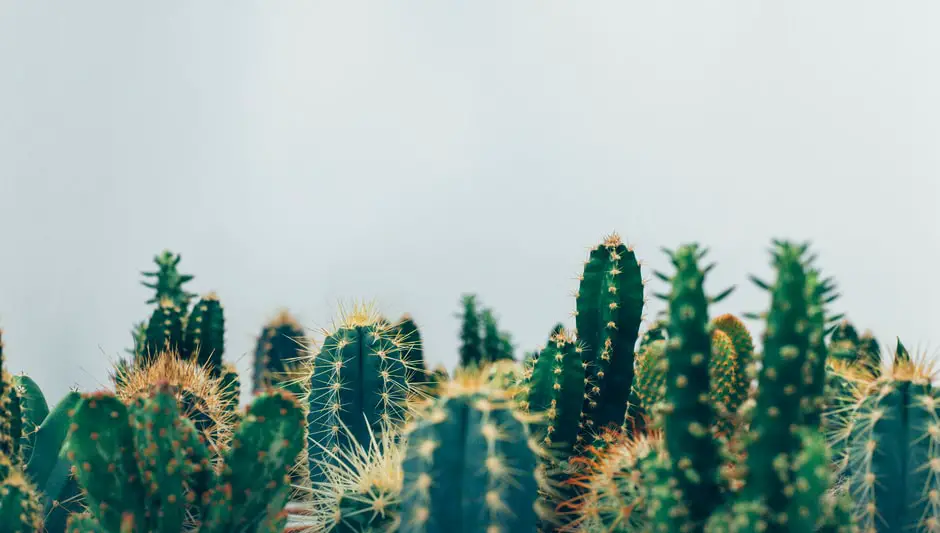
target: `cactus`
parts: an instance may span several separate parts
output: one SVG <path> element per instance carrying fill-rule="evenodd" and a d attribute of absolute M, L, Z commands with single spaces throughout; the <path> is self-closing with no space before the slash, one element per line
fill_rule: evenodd
<path fill-rule="evenodd" d="M 129 406 L 139 396 L 148 394 L 155 383 L 166 382 L 174 387 L 178 404 L 183 416 L 191 420 L 206 440 L 210 450 L 217 455 L 227 447 L 231 436 L 235 407 L 232 396 L 223 393 L 221 381 L 211 376 L 207 370 L 194 361 L 184 360 L 175 351 L 166 351 L 158 354 L 156 358 L 150 365 L 136 368 L 128 374 L 124 383 L 115 389 L 116 396 Z"/>
<path fill-rule="evenodd" d="M 611 425 L 621 426 L 624 417 L 634 374 L 634 348 L 638 338 L 644 304 L 644 288 L 640 267 L 633 250 L 622 243 L 618 235 L 612 234 L 600 245 L 592 250 L 584 268 L 577 295 L 576 318 L 577 337 L 586 344 L 583 358 L 588 368 L 589 390 L 583 407 L 585 431 L 597 432 Z"/>
<path fill-rule="evenodd" d="M 159 353 L 166 351 L 179 351 L 182 345 L 183 337 L 183 316 L 179 307 L 169 298 L 164 298 L 154 311 L 148 323 L 144 352 L 137 354 L 138 365 L 143 366 L 152 363 Z"/>
<path fill-rule="evenodd" d="M 252 392 L 255 393 L 267 387 L 279 387 L 286 384 L 291 384 L 299 378 L 296 374 L 299 360 L 304 357 L 307 349 L 304 330 L 293 317 L 286 310 L 282 310 L 272 321 L 265 325 L 257 342 L 254 357 L 254 369 L 252 379 Z M 289 390 L 297 395 L 300 390 L 292 386 Z"/>
<path fill-rule="evenodd" d="M 803 390 L 801 401 L 803 416 L 802 425 L 818 431 L 822 426 L 823 419 L 827 406 L 826 390 L 828 350 L 825 340 L 826 331 L 830 328 L 831 317 L 826 315 L 826 305 L 837 299 L 838 295 L 833 293 L 835 287 L 831 279 L 820 279 L 820 272 L 807 264 L 807 284 L 806 288 L 807 318 L 809 329 L 808 346 L 803 371 Z"/>
<path fill-rule="evenodd" d="M 415 374 L 413 378 L 415 383 L 421 382 L 427 379 L 428 368 L 427 368 L 423 352 L 423 344 L 419 329 L 411 316 L 405 313 L 394 327 L 394 337 L 400 339 L 401 347 L 404 352 L 404 356 L 408 363 L 409 368 L 413 369 Z"/>
<path fill-rule="evenodd" d="M 283 508 L 289 491 L 287 472 L 302 447 L 303 416 L 301 407 L 284 392 L 263 393 L 251 405 L 235 430 L 233 445 L 225 454 L 218 472 L 211 467 L 209 453 L 193 424 L 179 410 L 175 388 L 166 382 L 159 382 L 147 395 L 137 396 L 129 407 L 112 394 L 101 392 L 84 396 L 75 411 L 74 423 L 68 437 L 67 452 L 70 459 L 81 467 L 77 469 L 79 481 L 86 492 L 90 514 L 75 519 L 85 527 L 112 533 L 131 531 L 142 533 L 193 531 L 212 533 L 235 531 L 270 533 L 281 529 L 286 518 Z"/>
<path fill-rule="evenodd" d="M 407 379 L 410 370 L 399 340 L 392 336 L 393 332 L 370 308 L 358 306 L 343 318 L 340 326 L 326 337 L 318 354 L 313 358 L 306 384 L 308 388 L 308 428 L 310 443 L 308 447 L 310 473 L 314 483 L 322 480 L 322 463 L 328 460 L 327 453 L 348 447 L 347 436 L 352 434 L 357 442 L 367 442 L 370 431 L 380 432 L 382 427 L 394 427 L 404 421 L 407 409 L 407 400 L 413 391 Z M 338 431 L 343 425 L 349 429 L 349 433 Z"/>
<path fill-rule="evenodd" d="M 224 351 L 225 322 L 223 309 L 216 294 L 211 292 L 200 300 L 194 307 L 187 320 L 185 335 L 181 348 L 181 355 L 187 359 L 192 359 L 202 366 L 207 368 L 213 376 L 220 376 L 222 369 L 222 362 Z"/>
<path fill-rule="evenodd" d="M 585 372 L 581 356 L 582 349 L 572 337 L 563 330 L 550 338 L 547 346 L 541 350 L 524 382 L 525 400 L 523 407 L 532 413 L 544 413 L 544 420 L 534 424 L 532 428 L 533 434 L 541 438 L 544 446 L 556 452 L 559 457 L 566 458 L 573 453 L 580 436 L 581 412 L 585 386 Z"/>
<path fill-rule="evenodd" d="M 722 495 L 718 481 L 719 451 L 710 431 L 716 422 L 715 412 L 709 400 L 711 377 L 710 364 L 712 348 L 712 337 L 709 332 L 708 304 L 720 301 L 731 293 L 733 286 L 712 298 L 706 297 L 703 287 L 706 275 L 714 265 L 700 268 L 699 263 L 708 252 L 693 244 L 679 248 L 675 253 L 667 251 L 677 271 L 672 278 L 657 272 L 658 277 L 672 284 L 671 293 L 667 296 L 669 317 L 668 340 L 666 344 L 666 401 L 663 408 L 665 440 L 679 502 L 669 513 L 670 531 L 700 531 L 711 512 L 722 504 Z M 734 350 L 729 337 L 723 336 L 726 344 L 722 349 Z"/>
<path fill-rule="evenodd" d="M 756 368 L 752 368 L 754 363 L 754 346 L 753 339 L 747 328 L 739 318 L 731 314 L 724 314 L 712 320 L 712 327 L 728 335 L 732 342 L 737 359 L 736 369 L 739 369 L 738 375 L 740 376 L 733 398 L 728 400 L 731 404 L 739 406 L 748 398 L 750 387 L 751 376 L 757 373 Z"/>
<path fill-rule="evenodd" d="M 640 350 L 636 357 L 634 378 L 627 410 L 625 417 L 624 426 L 632 428 L 629 433 L 643 433 L 652 422 L 655 412 L 655 406 L 665 398 L 665 387 L 666 371 L 665 350 L 666 342 L 664 338 L 657 340 L 652 340 L 641 346 Z"/>
<path fill-rule="evenodd" d="M 860 336 L 858 344 L 858 362 L 871 372 L 876 374 L 880 371 L 882 364 L 881 346 L 871 331 L 867 331 Z"/>
<path fill-rule="evenodd" d="M 940 484 L 936 472 L 940 459 L 940 434 L 937 430 L 938 405 L 940 395 L 933 383 L 935 373 L 922 361 L 907 361 L 901 360 L 862 390 L 862 397 L 847 428 L 847 460 L 841 473 L 848 478 L 848 490 L 855 503 L 855 516 L 862 530 L 880 533 L 899 531 L 933 531 L 940 527 L 940 504 L 936 497 Z"/>
<path fill-rule="evenodd" d="M 526 422 L 506 393 L 486 386 L 481 376 L 466 371 L 447 384 L 440 398 L 421 412 L 407 434 L 407 450 L 403 465 L 404 477 L 403 501 L 410 502 L 404 510 L 400 529 L 401 533 L 521 532 L 534 532 L 540 513 L 536 505 L 540 486 L 537 473 L 538 446 L 530 439 Z"/>
<path fill-rule="evenodd" d="M 157 270 L 141 272 L 145 279 L 140 283 L 146 287 L 152 289 L 156 292 L 146 303 L 151 304 L 158 304 L 167 299 L 184 314 L 188 309 L 190 301 L 196 295 L 187 291 L 183 285 L 194 279 L 192 275 L 180 274 L 177 267 L 181 259 L 180 254 L 174 254 L 167 249 L 152 258 L 157 267 Z M 132 334 L 134 342 L 134 348 L 126 351 L 136 358 L 146 353 L 147 347 L 146 343 L 148 326 L 146 322 L 139 322 L 133 327 Z"/>
<path fill-rule="evenodd" d="M 0 531 L 7 533 L 34 533 L 43 529 L 43 518 L 42 507 L 35 487 L 23 474 L 17 466 L 7 456 L 0 454 Z"/>
<path fill-rule="evenodd" d="M 462 321 L 460 336 L 460 366 L 465 368 L 473 366 L 479 368 L 483 365 L 484 356 L 484 352 L 481 335 L 481 328 L 479 312 L 477 310 L 476 296 L 469 294 L 462 297 L 463 313 L 460 317 Z"/>
<path fill-rule="evenodd" d="M 239 371 L 232 363 L 223 363 L 219 383 L 223 399 L 230 410 L 236 409 L 240 402 L 241 385 Z"/>
<path fill-rule="evenodd" d="M 22 428 L 20 442 L 20 454 L 27 462 L 32 452 L 33 444 L 37 429 L 50 412 L 43 393 L 36 382 L 29 377 L 24 375 L 13 376 L 13 385 L 19 398 L 19 402 L 22 415 Z"/>

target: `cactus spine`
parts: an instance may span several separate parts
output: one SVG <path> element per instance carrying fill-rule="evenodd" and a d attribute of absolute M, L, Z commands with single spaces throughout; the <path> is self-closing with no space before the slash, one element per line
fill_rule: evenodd
<path fill-rule="evenodd" d="M 408 432 L 406 456 L 404 460 L 404 501 L 410 502 L 405 508 L 400 529 L 402 533 L 534 532 L 539 514 L 536 508 L 539 485 L 536 475 L 537 447 L 530 439 L 527 426 L 511 400 L 504 392 L 486 387 L 482 377 L 464 374 L 449 382 L 441 397 L 423 411 Z"/>
<path fill-rule="evenodd" d="M 591 252 L 582 274 L 577 296 L 576 321 L 577 337 L 585 343 L 584 360 L 587 364 L 590 385 L 583 409 L 586 431 L 598 432 L 612 424 L 619 426 L 623 421 L 634 375 L 634 348 L 638 338 L 644 304 L 644 288 L 640 267 L 633 250 L 622 243 L 618 235 L 613 234 Z"/>

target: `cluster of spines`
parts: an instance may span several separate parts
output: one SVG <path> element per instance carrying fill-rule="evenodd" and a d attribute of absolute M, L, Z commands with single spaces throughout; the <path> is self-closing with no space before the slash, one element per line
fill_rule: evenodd
<path fill-rule="evenodd" d="M 459 376 L 448 383 L 441 397 L 420 414 L 408 431 L 406 455 L 403 462 L 404 478 L 403 500 L 410 503 L 405 507 L 399 531 L 403 533 L 454 533 L 484 531 L 491 533 L 506 533 L 516 531 L 534 531 L 540 512 L 538 508 L 539 479 L 537 465 L 540 447 L 531 438 L 525 418 L 505 392 L 485 386 L 483 378 Z"/>
<path fill-rule="evenodd" d="M 611 425 L 620 426 L 624 418 L 634 374 L 634 352 L 644 307 L 644 284 L 639 263 L 633 249 L 623 244 L 618 235 L 613 234 L 591 251 L 581 276 L 576 299 L 576 329 L 578 338 L 584 342 L 584 359 L 588 373 L 590 391 L 582 407 L 585 430 L 593 434 Z"/>
<path fill-rule="evenodd" d="M 397 426 L 404 422 L 413 389 L 407 378 L 413 374 L 402 343 L 387 324 L 368 309 L 360 308 L 347 315 L 338 329 L 327 334 L 318 353 L 312 358 L 309 376 L 306 380 L 308 415 L 308 458 L 311 477 L 315 482 L 322 479 L 320 464 L 332 453 L 348 446 L 347 437 L 351 435 L 359 442 L 366 442 L 371 431 L 380 432 L 384 428 Z"/>

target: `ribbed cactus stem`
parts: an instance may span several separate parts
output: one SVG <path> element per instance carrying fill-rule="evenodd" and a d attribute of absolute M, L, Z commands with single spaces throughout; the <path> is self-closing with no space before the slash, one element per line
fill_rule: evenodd
<path fill-rule="evenodd" d="M 143 365 L 149 364 L 155 360 L 159 354 L 165 351 L 179 351 L 183 341 L 183 316 L 179 307 L 168 298 L 164 298 L 160 301 L 159 305 L 151 315 L 147 328 L 144 352 L 136 355 Z"/>
<path fill-rule="evenodd" d="M 449 391 L 419 418 L 407 437 L 408 444 L 404 465 L 404 486 L 403 501 L 407 502 L 400 529 L 401 533 L 494 533 L 531 532 L 535 530 L 538 515 L 536 507 L 539 485 L 534 473 L 537 465 L 536 445 L 530 441 L 526 425 L 515 412 L 511 401 L 496 392 L 473 386 L 456 387 L 449 383 Z"/>
<path fill-rule="evenodd" d="M 585 360 L 589 374 L 590 390 L 583 407 L 585 428 L 590 432 L 598 432 L 605 427 L 622 424 L 634 375 L 634 348 L 638 338 L 644 305 L 644 286 L 639 263 L 633 250 L 622 243 L 618 235 L 613 234 L 591 251 L 582 275 L 576 301 L 576 325 L 578 338 L 585 343 Z"/>
<path fill-rule="evenodd" d="M 308 456 L 312 479 L 316 481 L 323 478 L 319 465 L 330 453 L 349 446 L 346 435 L 351 435 L 359 442 L 368 442 L 370 433 L 380 433 L 384 427 L 395 426 L 404 422 L 410 390 L 407 378 L 409 370 L 403 353 L 387 324 L 378 321 L 366 311 L 358 311 L 346 318 L 342 326 L 327 336 L 314 360 L 309 378 L 308 441 Z M 344 426 L 349 432 L 341 431 Z"/>
<path fill-rule="evenodd" d="M 670 256 L 677 273 L 671 278 L 659 275 L 671 282 L 672 290 L 668 297 L 669 321 L 669 339 L 666 345 L 666 404 L 664 408 L 665 441 L 680 502 L 671 513 L 671 531 L 701 531 L 710 513 L 721 505 L 723 498 L 718 481 L 719 451 L 711 432 L 716 420 L 715 411 L 710 402 L 711 387 L 710 364 L 712 348 L 712 339 L 709 329 L 708 307 L 710 302 L 704 291 L 705 273 L 712 267 L 700 268 L 699 263 L 706 251 L 693 244 L 680 248 Z M 716 300 L 725 297 L 731 291 L 724 291 Z"/>
<path fill-rule="evenodd" d="M 225 327 L 224 310 L 216 294 L 211 292 L 200 300 L 194 307 L 187 320 L 185 338 L 181 348 L 181 355 L 187 359 L 192 359 L 202 366 L 206 368 L 215 376 L 220 376 L 225 346 Z"/>
<path fill-rule="evenodd" d="M 530 413 L 538 413 L 544 416 L 543 421 L 533 425 L 533 434 L 541 438 L 545 447 L 557 452 L 558 456 L 566 458 L 572 454 L 578 441 L 585 384 L 585 371 L 581 357 L 581 347 L 563 331 L 550 338 L 546 347 L 540 351 L 538 359 L 534 361 L 524 385 L 526 396 L 526 407 Z"/>

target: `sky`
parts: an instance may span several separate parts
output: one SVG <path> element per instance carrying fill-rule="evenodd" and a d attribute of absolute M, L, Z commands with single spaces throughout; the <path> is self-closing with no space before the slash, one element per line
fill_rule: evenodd
<path fill-rule="evenodd" d="M 140 274 L 165 247 L 182 255 L 181 270 L 195 275 L 191 290 L 218 293 L 227 313 L 226 357 L 250 380 L 251 352 L 263 324 L 287 307 L 316 339 L 345 303 L 371 300 L 390 318 L 409 311 L 420 327 L 429 364 L 456 364 L 459 296 L 475 292 L 513 335 L 520 353 L 540 345 L 558 320 L 573 327 L 574 291 L 587 251 L 614 230 L 637 249 L 651 293 L 665 289 L 652 270 L 671 271 L 661 248 L 696 242 L 709 246 L 717 266 L 705 283 L 711 294 L 736 283 L 736 293 L 711 309 L 712 315 L 766 310 L 770 297 L 746 280 L 749 274 L 771 276 L 769 246 L 772 238 L 810 240 L 825 272 L 836 277 L 843 296 L 833 307 L 890 346 L 898 335 L 909 346 L 934 353 L 940 341 L 940 214 L 940 71 L 933 67 L 940 52 L 940 4 L 924 1 L 893 3 L 862 0 L 681 2 L 671 1 L 364 2 L 173 0 L 167 2 L 0 0 L 0 320 L 9 372 L 32 375 L 54 402 L 72 386 L 88 391 L 108 387 L 108 366 L 131 345 L 130 327 L 151 314 Z M 652 319 L 663 303 L 649 301 L 647 316 Z M 758 338 L 763 324 L 749 321 Z"/>

